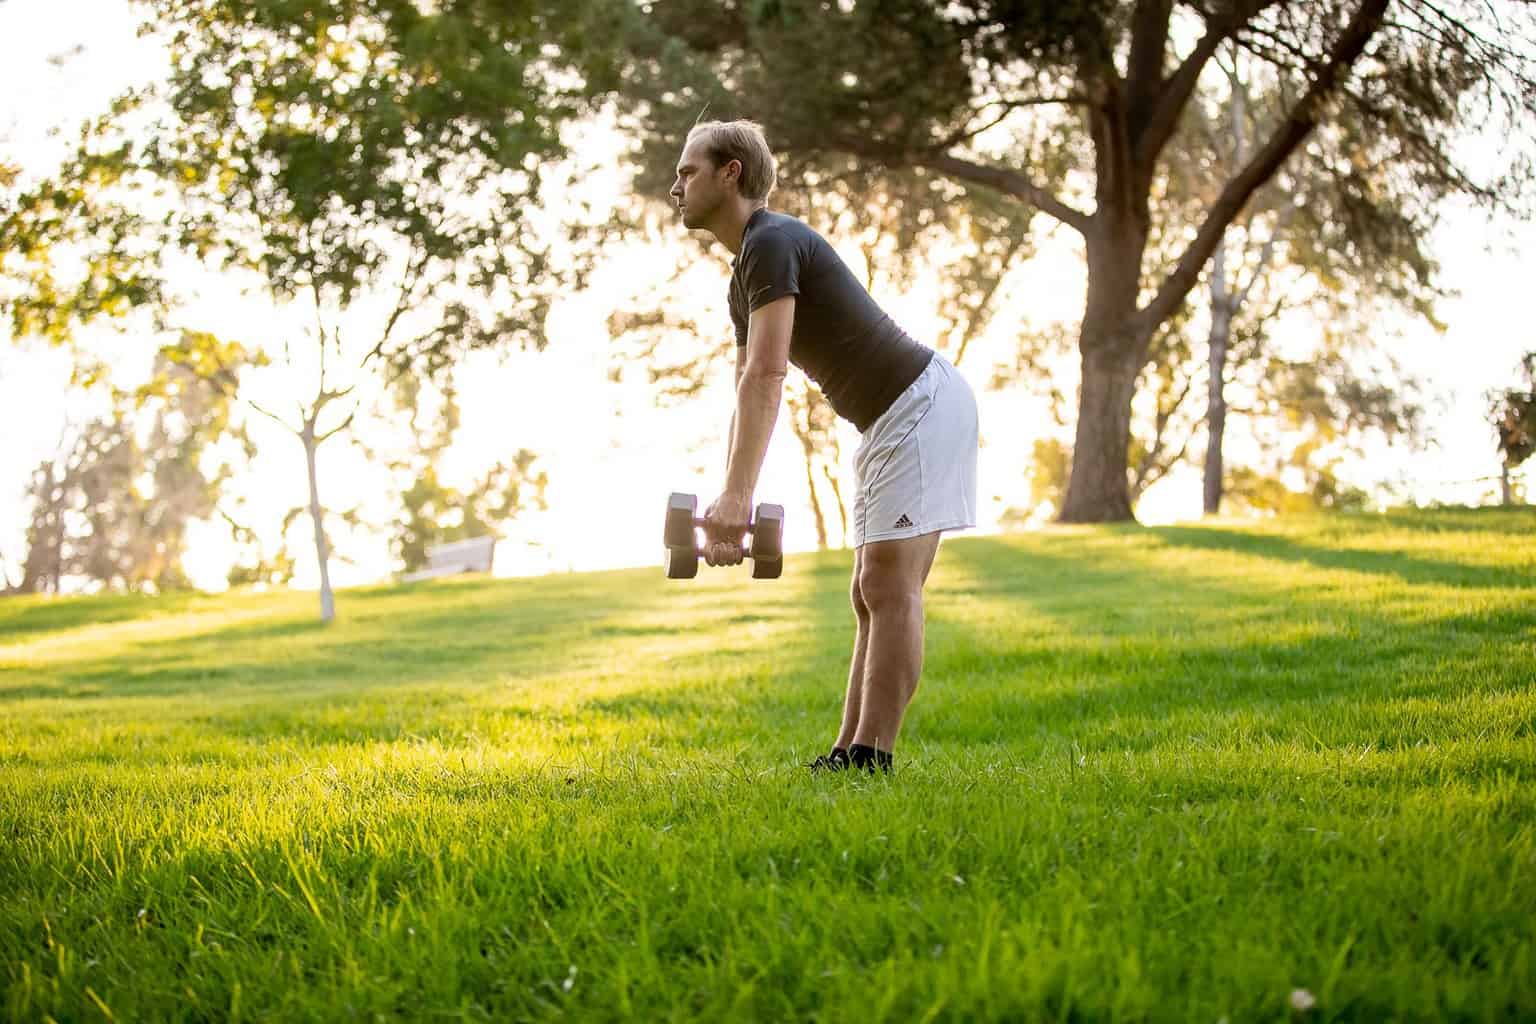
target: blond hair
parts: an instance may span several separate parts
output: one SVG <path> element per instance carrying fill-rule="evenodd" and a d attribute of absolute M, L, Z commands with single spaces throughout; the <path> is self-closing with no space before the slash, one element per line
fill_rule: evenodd
<path fill-rule="evenodd" d="M 704 140 L 705 151 L 716 167 L 723 167 L 732 160 L 740 161 L 742 168 L 738 183 L 741 195 L 750 200 L 765 201 L 774 188 L 776 181 L 776 164 L 760 125 L 747 119 L 725 122 L 716 120 L 696 123 L 689 133 L 688 143 L 701 136 Z"/>

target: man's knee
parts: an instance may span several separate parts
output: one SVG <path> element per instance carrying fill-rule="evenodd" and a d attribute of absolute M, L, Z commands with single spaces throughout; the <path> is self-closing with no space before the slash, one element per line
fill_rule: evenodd
<path fill-rule="evenodd" d="M 855 581 L 855 591 L 867 610 L 865 614 L 877 614 L 884 611 L 903 608 L 921 602 L 922 583 L 915 573 L 905 571 L 900 562 L 866 558 Z"/>

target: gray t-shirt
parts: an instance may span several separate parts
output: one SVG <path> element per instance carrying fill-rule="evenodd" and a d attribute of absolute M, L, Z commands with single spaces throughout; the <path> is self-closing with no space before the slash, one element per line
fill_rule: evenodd
<path fill-rule="evenodd" d="M 740 255 L 733 261 L 728 303 L 739 347 L 746 345 L 749 313 L 787 295 L 797 296 L 789 358 L 818 385 L 836 413 L 864 432 L 921 375 L 935 353 L 908 336 L 875 302 L 828 243 L 799 219 L 760 208 L 747 221 Z"/>

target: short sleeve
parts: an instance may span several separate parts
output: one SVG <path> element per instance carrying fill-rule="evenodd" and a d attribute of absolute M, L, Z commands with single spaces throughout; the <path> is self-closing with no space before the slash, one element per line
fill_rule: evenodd
<path fill-rule="evenodd" d="M 800 254 L 798 246 L 786 233 L 776 228 L 765 228 L 753 233 L 744 247 L 741 258 L 741 275 L 748 312 L 753 312 L 772 302 L 784 297 L 799 294 Z"/>
<path fill-rule="evenodd" d="M 747 315 L 741 303 L 736 282 L 733 278 L 728 295 L 728 305 L 737 346 L 744 347 L 747 342 L 748 324 Z"/>

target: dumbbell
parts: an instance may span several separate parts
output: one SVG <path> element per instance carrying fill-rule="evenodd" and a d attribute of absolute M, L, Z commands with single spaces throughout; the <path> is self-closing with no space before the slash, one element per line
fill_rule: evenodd
<path fill-rule="evenodd" d="M 666 577 L 676 579 L 689 579 L 696 577 L 700 555 L 696 529 L 703 526 L 705 520 L 696 516 L 698 499 L 694 495 L 674 492 L 669 496 L 664 530 Z M 753 540 L 746 554 L 753 562 L 752 578 L 773 579 L 781 576 L 783 558 L 782 545 L 784 510 L 779 504 L 759 503 L 748 530 Z"/>

